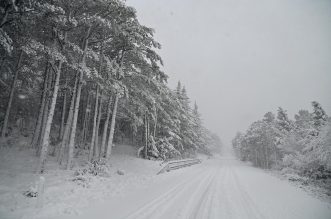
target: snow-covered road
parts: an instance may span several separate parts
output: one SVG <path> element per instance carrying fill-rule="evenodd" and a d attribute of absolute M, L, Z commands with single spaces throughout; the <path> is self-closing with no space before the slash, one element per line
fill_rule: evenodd
<path fill-rule="evenodd" d="M 112 218 L 143 219 L 148 218 L 155 219 L 159 218 L 163 219 L 176 218 L 213 218 L 217 219 L 224 218 L 237 218 L 241 219 L 245 218 L 252 219 L 268 218 L 315 219 L 323 218 L 327 219 L 331 218 L 331 210 L 329 205 L 314 198 L 307 194 L 302 190 L 259 169 L 254 168 L 240 162 L 231 157 L 224 157 L 222 158 L 206 160 L 202 164 L 172 172 L 163 174 L 157 177 L 148 185 L 144 189 L 129 191 L 121 196 L 107 201 L 102 204 L 96 204 L 85 210 L 78 218 Z"/>

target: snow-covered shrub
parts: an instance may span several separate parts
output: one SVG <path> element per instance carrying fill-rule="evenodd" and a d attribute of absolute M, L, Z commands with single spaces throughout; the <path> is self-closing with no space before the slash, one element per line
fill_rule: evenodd
<path fill-rule="evenodd" d="M 90 183 L 92 180 L 92 176 L 89 174 L 88 174 L 86 169 L 81 169 L 83 170 L 77 170 L 74 174 L 74 178 L 71 180 L 73 181 L 85 188 L 86 188 L 90 187 Z"/>
<path fill-rule="evenodd" d="M 321 127 L 320 132 L 316 136 L 306 135 L 301 139 L 300 143 L 303 147 L 297 149 L 295 153 L 285 154 L 283 158 L 281 163 L 283 168 L 282 173 L 286 170 L 286 174 L 290 171 L 291 173 L 295 173 L 303 177 L 308 177 L 314 180 L 326 180 L 331 179 L 331 133 L 330 122 Z"/>
<path fill-rule="evenodd" d="M 295 173 L 288 173 L 284 174 L 284 175 L 289 181 L 298 182 L 304 185 L 308 185 L 309 179 L 308 177 L 301 176 Z"/>
<path fill-rule="evenodd" d="M 150 135 L 149 143 L 149 147 L 147 153 L 148 158 L 151 159 L 159 159 L 166 160 L 181 157 L 181 153 L 177 150 L 171 142 L 172 138 L 170 136 L 169 138 L 165 137 L 159 138 L 155 141 L 153 137 L 151 136 Z M 138 149 L 137 156 L 142 156 L 144 150 L 144 146 L 143 146 Z"/>
<path fill-rule="evenodd" d="M 283 166 L 288 167 L 292 166 L 293 162 L 292 163 L 294 156 L 291 154 L 287 155 L 285 155 L 282 160 L 283 162 Z"/>
<path fill-rule="evenodd" d="M 23 192 L 23 195 L 27 197 L 37 197 L 38 195 L 37 186 L 30 186 L 28 190 Z"/>
<path fill-rule="evenodd" d="M 126 173 L 122 170 L 117 170 L 117 174 L 120 175 L 124 175 Z"/>
<path fill-rule="evenodd" d="M 327 170 L 324 166 L 318 164 L 318 162 L 314 162 L 316 163 L 310 163 L 308 167 L 312 167 L 311 168 L 307 168 L 302 172 L 303 174 L 304 175 L 316 180 L 331 179 L 331 171 Z"/>
<path fill-rule="evenodd" d="M 103 159 L 99 161 L 94 161 L 88 164 L 88 173 L 95 176 L 108 177 L 110 176 L 110 167 L 107 163 L 106 160 Z"/>
<path fill-rule="evenodd" d="M 282 158 L 282 163 L 283 167 L 288 168 L 296 169 L 296 170 L 300 171 L 304 165 L 304 158 L 301 154 L 297 153 L 298 154 L 288 154 L 284 155 L 283 160 Z"/>
<path fill-rule="evenodd" d="M 152 157 L 158 158 L 160 153 L 156 145 L 156 143 L 153 136 L 150 136 L 149 141 L 149 148 L 148 152 L 149 156 L 154 156 Z"/>
<path fill-rule="evenodd" d="M 314 164 L 314 163 L 319 166 L 323 166 L 325 170 L 331 171 L 331 122 L 328 123 L 328 124 L 324 126 L 318 136 L 313 140 L 310 143 L 307 147 L 311 148 L 310 152 L 307 153 L 308 157 L 307 158 L 308 163 L 310 163 Z"/>
<path fill-rule="evenodd" d="M 175 149 L 174 145 L 170 143 L 170 141 L 171 139 L 164 137 L 165 138 L 161 138 L 156 141 L 156 146 L 159 152 L 159 157 L 163 159 L 164 160 L 169 159 L 176 158 L 181 156 L 181 153 L 177 150 Z"/>
<path fill-rule="evenodd" d="M 37 180 L 33 186 L 31 185 L 28 190 L 23 192 L 23 195 L 27 197 L 38 197 L 36 196 L 42 197 L 44 192 L 45 179 L 42 175 L 41 177 L 40 175 L 39 180 Z"/>
<path fill-rule="evenodd" d="M 102 161 L 94 161 L 87 164 L 87 166 L 81 169 L 79 169 L 75 171 L 73 181 L 80 185 L 84 187 L 89 187 L 91 182 L 95 176 L 104 177 L 110 177 L 110 167 L 105 160 L 100 160 Z"/>

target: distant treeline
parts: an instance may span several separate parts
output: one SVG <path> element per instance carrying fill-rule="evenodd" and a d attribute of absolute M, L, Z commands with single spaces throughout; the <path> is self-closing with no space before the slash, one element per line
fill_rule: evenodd
<path fill-rule="evenodd" d="M 242 160 L 246 160 L 250 161 L 256 166 L 264 168 L 275 168 L 316 179 L 320 179 L 331 178 L 331 119 L 327 115 L 319 103 L 314 101 L 312 103 L 313 111 L 301 110 L 295 115 L 294 120 L 289 119 L 285 110 L 279 107 L 276 116 L 271 112 L 266 113 L 262 119 L 251 124 L 246 133 L 237 133 L 232 143 L 237 155 Z"/>

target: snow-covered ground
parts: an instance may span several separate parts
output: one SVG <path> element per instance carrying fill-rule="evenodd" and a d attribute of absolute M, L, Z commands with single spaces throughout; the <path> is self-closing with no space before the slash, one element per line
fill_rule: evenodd
<path fill-rule="evenodd" d="M 74 171 L 68 171 L 60 169 L 54 157 L 49 158 L 44 176 L 46 180 L 45 187 L 44 203 L 42 208 L 38 207 L 37 198 L 29 198 L 24 196 L 23 192 L 34 186 L 39 179 L 39 175 L 34 173 L 39 159 L 34 154 L 34 150 L 19 150 L 20 147 L 10 148 L 0 148 L 0 219 L 33 218 L 51 218 L 49 217 L 61 218 L 67 215 L 80 215 L 83 209 L 95 202 L 102 202 L 122 194 L 131 189 L 140 188 L 144 188 L 146 184 L 152 182 L 157 173 L 161 167 L 159 162 L 136 158 L 136 148 L 124 145 L 117 145 L 113 150 L 113 154 L 111 160 L 110 177 L 102 177 L 94 176 L 87 179 L 91 180 L 85 183 L 88 187 L 84 187 L 72 181 Z M 84 166 L 85 157 L 79 157 L 75 159 L 75 170 Z M 124 173 L 124 175 L 118 175 L 118 170 Z"/>
<path fill-rule="evenodd" d="M 224 158 L 206 160 L 201 164 L 162 175 L 151 184 L 148 188 L 140 189 L 120 198 L 111 198 L 103 203 L 96 204 L 84 210 L 79 218 L 126 218 L 130 219 L 149 218 L 261 218 L 286 218 L 313 219 L 323 218 L 328 219 L 331 215 L 331 210 L 330 205 L 308 195 L 304 191 L 261 170 L 245 165 L 230 157 L 222 157 Z"/>
<path fill-rule="evenodd" d="M 33 181 L 32 167 L 35 161 L 33 156 L 24 156 L 16 151 L 11 154 L 19 159 L 15 163 L 21 163 L 26 165 L 20 167 L 16 164 L 18 175 L 11 174 L 9 170 L 14 167 L 4 166 L 13 161 L 13 158 L 8 151 L 6 157 L 2 157 L 0 186 L 1 191 L 0 206 L 1 204 L 0 218 L 46 218 L 50 219 L 63 218 L 73 219 L 110 218 L 120 219 L 125 218 L 131 219 L 158 218 L 250 218 L 292 218 L 308 219 L 331 218 L 331 205 L 311 196 L 296 186 L 263 171 L 238 161 L 229 153 L 220 157 L 217 156 L 211 159 L 205 159 L 201 164 L 158 175 L 154 175 L 161 167 L 160 162 L 150 161 L 135 158 L 135 149 L 129 146 L 116 146 L 112 161 L 112 175 L 106 178 L 96 177 L 89 188 L 84 188 L 71 181 L 72 173 L 52 168 L 55 162 L 50 161 L 47 169 L 54 169 L 46 173 L 46 190 L 44 206 L 40 208 L 36 208 L 36 198 L 27 198 L 22 195 L 22 191 L 27 188 L 27 184 Z M 116 170 L 123 170 L 125 175 L 118 175 Z"/>

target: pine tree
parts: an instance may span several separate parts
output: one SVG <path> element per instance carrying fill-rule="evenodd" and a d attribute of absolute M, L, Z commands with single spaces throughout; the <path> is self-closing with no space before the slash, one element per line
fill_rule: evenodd
<path fill-rule="evenodd" d="M 320 130 L 322 126 L 324 126 L 325 125 L 327 120 L 327 116 L 324 110 L 320 104 L 318 102 L 314 101 L 312 102 L 313 110 L 312 116 L 313 120 L 313 124 L 316 128 L 316 129 Z"/>
<path fill-rule="evenodd" d="M 1 138 L 5 138 L 7 133 L 7 128 L 8 124 L 9 116 L 11 109 L 14 96 L 15 89 L 18 76 L 21 65 L 23 55 L 23 51 L 20 51 L 20 54 L 18 60 L 17 65 L 15 69 L 14 76 L 11 87 L 10 92 L 10 94 L 7 105 L 3 125 L 2 124 Z"/>
<path fill-rule="evenodd" d="M 162 47 L 154 38 L 154 30 L 141 24 L 138 20 L 135 9 L 118 0 L 96 1 L 92 0 L 44 1 L 10 1 L 6 0 L 0 3 L 0 38 L 1 68 L 0 82 L 5 88 L 5 92 L 0 94 L 1 100 L 8 105 L 7 112 L 1 112 L 4 118 L 2 132 L 2 136 L 10 136 L 9 129 L 15 121 L 11 121 L 11 113 L 17 111 L 27 111 L 19 114 L 20 120 L 33 118 L 34 132 L 31 143 L 39 157 L 37 172 L 44 172 L 48 155 L 56 154 L 60 165 L 65 163 L 68 170 L 74 165 L 74 150 L 91 150 L 94 158 L 110 157 L 113 143 L 117 143 L 120 135 L 132 138 L 132 142 L 146 146 L 146 158 L 152 157 L 165 159 L 189 156 L 205 146 L 217 141 L 202 124 L 197 105 L 192 109 L 185 87 L 179 82 L 175 92 L 167 86 L 167 74 L 160 69 L 163 64 L 161 57 L 155 52 Z M 94 129 L 90 128 L 91 113 L 90 108 L 95 99 L 91 95 L 97 85 L 101 96 L 95 100 L 99 102 L 108 99 L 107 104 L 95 104 L 96 123 Z M 15 96 L 23 92 L 28 98 L 24 101 L 16 101 Z M 99 150 L 98 139 L 99 129 L 102 129 L 101 145 Z M 60 143 L 53 143 L 51 136 L 56 136 Z M 91 142 L 90 146 L 85 142 Z"/>
<path fill-rule="evenodd" d="M 280 107 L 278 108 L 277 117 L 277 123 L 280 130 L 284 132 L 290 132 L 292 129 L 292 124 L 288 117 L 286 110 L 285 110 Z"/>

